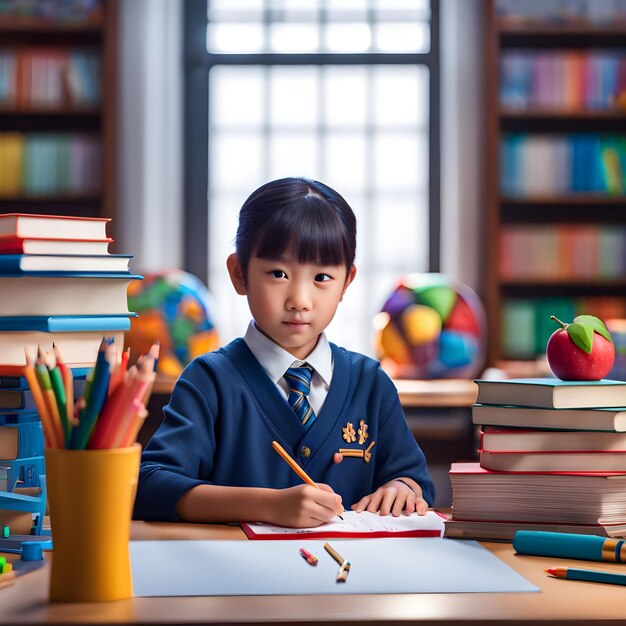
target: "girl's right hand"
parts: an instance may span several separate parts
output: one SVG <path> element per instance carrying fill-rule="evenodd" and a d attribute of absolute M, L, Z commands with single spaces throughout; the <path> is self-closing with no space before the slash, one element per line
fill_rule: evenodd
<path fill-rule="evenodd" d="M 341 496 L 333 492 L 330 486 L 318 482 L 319 489 L 307 484 L 274 491 L 266 517 L 268 522 L 277 525 L 295 528 L 315 527 L 327 522 L 344 511 L 341 501 Z"/>

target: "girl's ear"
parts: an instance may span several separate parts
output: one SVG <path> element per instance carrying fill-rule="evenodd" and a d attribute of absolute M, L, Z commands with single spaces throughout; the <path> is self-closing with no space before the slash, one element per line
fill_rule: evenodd
<path fill-rule="evenodd" d="M 231 281 L 236 292 L 240 295 L 245 295 L 247 293 L 244 274 L 237 253 L 231 253 L 227 259 L 227 268 Z"/>
<path fill-rule="evenodd" d="M 342 300 L 348 287 L 354 279 L 356 275 L 357 270 L 355 265 L 352 265 L 352 266 L 346 278 L 343 289 L 341 299 Z"/>

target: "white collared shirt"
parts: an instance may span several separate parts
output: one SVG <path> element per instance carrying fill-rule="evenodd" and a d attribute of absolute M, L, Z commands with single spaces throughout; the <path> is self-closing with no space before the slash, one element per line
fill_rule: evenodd
<path fill-rule="evenodd" d="M 308 397 L 309 402 L 315 413 L 318 414 L 326 398 L 332 378 L 333 369 L 332 352 L 328 341 L 324 333 L 321 334 L 315 348 L 304 361 L 297 359 L 269 338 L 259 331 L 252 319 L 243 338 L 248 347 L 270 377 L 286 400 L 288 396 L 288 388 L 284 376 L 288 368 L 300 366 L 306 363 L 313 369 L 310 393 Z"/>

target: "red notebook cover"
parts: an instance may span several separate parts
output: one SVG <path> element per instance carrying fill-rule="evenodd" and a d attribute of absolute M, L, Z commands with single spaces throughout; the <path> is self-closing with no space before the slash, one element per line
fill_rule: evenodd
<path fill-rule="evenodd" d="M 446 515 L 433 511 L 428 511 L 426 516 L 406 515 L 397 518 L 365 512 L 358 514 L 352 511 L 348 511 L 343 514 L 344 523 L 332 522 L 316 528 L 284 528 L 263 524 L 252 524 L 242 523 L 241 527 L 249 539 L 256 540 L 322 539 L 335 538 L 435 537 L 443 536 Z M 268 532 L 257 532 L 266 528 Z"/>

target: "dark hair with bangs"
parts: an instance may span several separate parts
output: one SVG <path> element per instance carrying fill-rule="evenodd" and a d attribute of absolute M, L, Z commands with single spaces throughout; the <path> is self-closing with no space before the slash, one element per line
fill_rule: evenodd
<path fill-rule="evenodd" d="M 299 263 L 320 263 L 324 265 L 337 265 L 344 264 L 349 272 L 353 264 L 356 251 L 356 218 L 351 208 L 341 195 L 323 183 L 302 178 L 289 177 L 266 183 L 249 196 L 240 210 L 239 221 L 235 243 L 237 255 L 245 277 L 252 255 L 267 259 L 278 258 L 292 245 Z"/>

